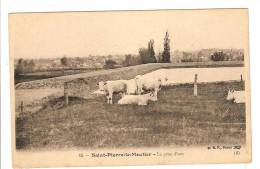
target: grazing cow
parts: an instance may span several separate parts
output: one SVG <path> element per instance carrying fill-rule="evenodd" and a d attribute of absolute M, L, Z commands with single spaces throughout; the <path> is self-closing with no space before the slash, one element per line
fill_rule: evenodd
<path fill-rule="evenodd" d="M 107 98 L 107 103 L 109 104 L 113 104 L 113 94 L 116 93 L 125 93 L 126 91 L 127 85 L 127 81 L 125 80 L 117 80 L 113 81 L 108 81 L 104 82 L 102 81 L 98 83 L 99 89 L 99 91 L 104 92 L 106 94 Z"/>
<path fill-rule="evenodd" d="M 239 91 L 229 90 L 228 93 L 227 98 L 225 99 L 230 100 L 231 100 L 235 102 L 236 103 L 245 103 L 245 91 Z"/>
<path fill-rule="evenodd" d="M 147 105 L 149 100 L 154 101 L 158 100 L 157 99 L 157 95 L 156 95 L 152 92 L 149 93 L 141 95 L 124 95 L 118 102 L 118 104 L 127 104 L 142 105 Z"/>
<path fill-rule="evenodd" d="M 162 82 L 161 78 L 153 79 L 155 78 L 150 78 L 139 75 L 135 77 L 135 79 L 137 86 L 137 93 L 140 94 L 144 91 L 142 90 L 148 91 L 146 90 L 150 91 L 154 91 L 157 95 L 157 92 L 161 89 L 162 83 Z"/>

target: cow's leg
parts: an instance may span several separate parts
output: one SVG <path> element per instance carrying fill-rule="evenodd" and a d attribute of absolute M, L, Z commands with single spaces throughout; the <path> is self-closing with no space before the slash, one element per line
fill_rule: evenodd
<path fill-rule="evenodd" d="M 107 100 L 107 104 L 110 104 L 110 99 L 109 95 L 106 96 Z"/>
<path fill-rule="evenodd" d="M 157 94 L 158 96 L 158 90 L 160 89 L 155 89 L 153 95 L 154 93 L 155 101 L 159 100 L 158 99 Z"/>
<path fill-rule="evenodd" d="M 136 87 L 136 91 L 139 96 L 141 94 L 142 84 L 140 81 L 140 79 L 135 79 Z"/>
<path fill-rule="evenodd" d="M 141 95 L 143 91 L 142 88 L 141 84 L 139 87 L 138 85 L 138 94 Z"/>
<path fill-rule="evenodd" d="M 113 94 L 113 92 L 109 92 L 109 104 L 113 104 L 112 98 Z"/>

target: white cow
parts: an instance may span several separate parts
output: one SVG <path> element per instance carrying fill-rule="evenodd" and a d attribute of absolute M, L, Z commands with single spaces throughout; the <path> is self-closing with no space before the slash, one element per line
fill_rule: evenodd
<path fill-rule="evenodd" d="M 127 89 L 126 94 L 136 94 L 137 92 L 137 85 L 135 79 L 129 79 L 131 80 L 127 80 L 126 85 L 127 85 Z"/>
<path fill-rule="evenodd" d="M 152 92 L 149 93 L 141 95 L 124 95 L 118 102 L 118 104 L 127 104 L 142 105 L 147 105 L 149 100 L 154 101 L 158 100 L 157 99 L 157 95 L 156 95 Z"/>
<path fill-rule="evenodd" d="M 127 88 L 127 81 L 125 80 L 117 80 L 113 81 L 108 81 L 104 82 L 102 81 L 98 83 L 99 89 L 99 91 L 104 92 L 106 94 L 107 98 L 107 103 L 109 104 L 113 104 L 113 93 L 125 93 Z"/>
<path fill-rule="evenodd" d="M 245 103 L 245 91 L 238 91 L 230 90 L 229 89 L 228 94 L 226 99 L 228 100 L 232 100 L 236 103 Z"/>
<path fill-rule="evenodd" d="M 162 82 L 161 78 L 152 78 L 146 77 L 139 75 L 135 77 L 135 79 L 137 86 L 137 93 L 140 94 L 145 90 L 154 91 L 157 96 L 157 92 L 161 89 L 162 83 Z"/>

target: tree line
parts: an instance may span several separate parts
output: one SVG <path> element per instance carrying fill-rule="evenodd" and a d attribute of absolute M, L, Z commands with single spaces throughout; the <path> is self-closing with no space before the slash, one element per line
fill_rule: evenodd
<path fill-rule="evenodd" d="M 168 31 L 166 31 L 163 44 L 164 48 L 162 53 L 158 53 L 157 58 L 154 49 L 154 40 L 152 39 L 148 41 L 148 43 L 147 48 L 143 48 L 145 47 L 139 49 L 139 54 L 137 57 L 129 54 L 125 56 L 125 60 L 123 64 L 123 66 L 129 66 L 141 64 L 154 63 L 169 63 L 171 62 L 170 57 L 171 56 L 170 49 L 170 42 L 169 35 Z M 113 62 L 113 64 L 116 64 L 116 62 Z M 110 60 L 109 63 L 112 63 Z"/>
<path fill-rule="evenodd" d="M 35 64 L 34 60 L 29 60 L 19 59 L 15 68 L 15 75 L 18 75 L 24 73 L 33 72 L 35 68 L 36 64 Z"/>

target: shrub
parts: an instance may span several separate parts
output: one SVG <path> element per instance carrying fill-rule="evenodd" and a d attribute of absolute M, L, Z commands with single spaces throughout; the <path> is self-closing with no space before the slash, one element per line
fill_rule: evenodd
<path fill-rule="evenodd" d="M 215 53 L 211 54 L 211 57 L 210 57 L 212 61 L 224 61 L 225 59 L 225 54 L 221 51 L 217 51 L 219 52 L 213 52 Z"/>
<path fill-rule="evenodd" d="M 108 69 L 112 69 L 115 68 L 116 63 L 117 65 L 116 61 L 112 60 L 113 59 L 109 59 L 105 61 L 105 63 L 104 68 Z"/>
<path fill-rule="evenodd" d="M 19 59 L 15 68 L 15 75 L 23 74 L 24 73 L 33 72 L 35 68 L 36 65 L 35 64 L 34 60 L 27 60 Z"/>
<path fill-rule="evenodd" d="M 69 62 L 67 57 L 65 56 L 63 57 L 62 57 L 60 61 L 62 65 L 67 66 L 69 65 Z"/>
<path fill-rule="evenodd" d="M 150 53 L 148 49 L 146 48 L 140 48 L 139 50 L 139 54 L 142 64 L 151 63 L 156 63 L 156 61 L 155 57 L 150 57 Z"/>

